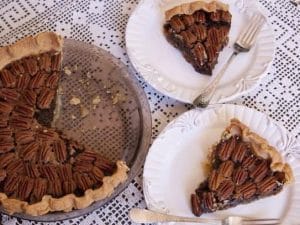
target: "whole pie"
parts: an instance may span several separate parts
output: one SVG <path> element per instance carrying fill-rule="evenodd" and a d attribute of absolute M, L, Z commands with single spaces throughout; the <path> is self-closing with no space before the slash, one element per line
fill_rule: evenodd
<path fill-rule="evenodd" d="M 165 12 L 165 17 L 166 21 L 164 27 L 164 32 L 167 39 L 172 45 L 181 51 L 186 61 L 193 65 L 196 71 L 204 74 L 211 75 L 212 71 L 218 60 L 219 53 L 228 42 L 228 35 L 231 23 L 231 15 L 228 9 L 228 5 L 217 1 L 206 1 L 202 0 L 194 2 L 182 4 L 171 9 Z"/>
<path fill-rule="evenodd" d="M 9 213 L 24 213 L 36 216 L 56 211 L 68 211 L 85 208 L 94 202 L 111 195 L 115 187 L 126 180 L 128 168 L 123 161 L 112 162 L 105 158 L 95 151 L 88 149 L 49 125 L 53 119 L 56 102 L 56 95 L 60 79 L 63 39 L 57 34 L 50 32 L 45 32 L 32 37 L 25 38 L 12 45 L 0 48 L 0 177 L 0 202 L 3 208 Z"/>
<path fill-rule="evenodd" d="M 226 129 L 223 134 L 221 141 L 213 147 L 209 160 L 210 173 L 207 179 L 199 185 L 194 194 L 191 195 L 191 200 L 192 210 L 195 215 L 199 216 L 204 213 L 209 213 L 220 210 L 255 201 L 259 199 L 274 195 L 280 192 L 285 185 L 293 182 L 293 175 L 290 166 L 284 162 L 279 152 L 273 147 L 269 145 L 267 141 L 252 131 L 246 126 L 236 119 L 232 119 L 230 124 Z"/>

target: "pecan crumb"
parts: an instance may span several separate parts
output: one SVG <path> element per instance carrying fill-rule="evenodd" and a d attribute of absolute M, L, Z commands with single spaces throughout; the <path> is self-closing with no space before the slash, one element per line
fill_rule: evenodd
<path fill-rule="evenodd" d="M 76 97 L 72 97 L 72 99 L 70 99 L 70 103 L 69 101 L 70 105 L 77 105 L 81 103 L 81 100 L 80 99 Z"/>
<path fill-rule="evenodd" d="M 98 95 L 94 97 L 92 101 L 93 106 L 94 105 L 98 105 L 101 101 L 100 96 Z"/>
<path fill-rule="evenodd" d="M 71 117 L 71 119 L 75 120 L 77 117 L 76 116 L 72 114 Z"/>
<path fill-rule="evenodd" d="M 86 117 L 89 113 L 89 111 L 86 107 L 82 106 L 80 108 L 81 119 L 82 118 Z"/>
<path fill-rule="evenodd" d="M 64 73 L 67 75 L 71 75 L 72 73 L 72 72 L 67 66 L 65 67 L 64 68 Z"/>

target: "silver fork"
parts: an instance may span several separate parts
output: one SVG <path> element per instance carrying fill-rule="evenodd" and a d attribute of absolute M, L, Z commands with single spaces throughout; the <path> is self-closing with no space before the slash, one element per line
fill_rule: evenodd
<path fill-rule="evenodd" d="M 242 52 L 248 52 L 251 48 L 252 47 L 261 28 L 264 22 L 264 17 L 260 14 L 257 14 L 253 15 L 245 29 L 242 30 L 234 44 L 234 50 L 233 52 L 221 70 L 209 84 L 200 94 L 193 102 L 193 105 L 203 108 L 207 107 L 212 97 L 215 92 L 217 86 L 223 75 L 230 64 L 237 55 Z"/>
<path fill-rule="evenodd" d="M 132 221 L 136 223 L 156 223 L 161 222 L 159 223 L 170 222 L 179 222 L 200 223 L 214 225 L 275 225 L 279 224 L 279 220 L 277 219 L 254 219 L 242 217 L 235 216 L 231 216 L 223 220 L 198 218 L 182 217 L 171 215 L 160 213 L 153 211 L 145 209 L 134 208 L 129 211 L 129 216 Z"/>

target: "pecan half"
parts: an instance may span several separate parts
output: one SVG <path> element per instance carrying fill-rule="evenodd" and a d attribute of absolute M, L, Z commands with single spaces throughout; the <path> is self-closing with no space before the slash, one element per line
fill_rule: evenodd
<path fill-rule="evenodd" d="M 53 150 L 55 155 L 58 162 L 62 162 L 66 161 L 67 157 L 67 152 L 66 145 L 64 141 L 59 139 L 59 140 L 54 141 L 53 144 Z"/>
<path fill-rule="evenodd" d="M 23 116 L 16 114 L 15 114 L 13 115 L 12 115 L 9 122 L 12 128 L 16 130 L 26 130 L 30 128 L 32 124 L 32 118 L 21 117 Z"/>
<path fill-rule="evenodd" d="M 24 161 L 27 161 L 36 162 L 39 148 L 39 143 L 35 142 L 31 142 L 31 143 L 21 146 L 19 151 L 19 155 L 22 157 Z"/>
<path fill-rule="evenodd" d="M 97 182 L 102 181 L 102 180 L 104 176 L 104 175 L 103 171 L 99 169 L 100 168 L 94 166 L 91 171 L 91 175 L 89 176 L 92 176 Z"/>
<path fill-rule="evenodd" d="M 40 149 L 38 156 L 38 160 L 42 162 L 49 162 L 52 158 L 53 153 L 52 152 L 52 148 L 45 142 L 41 144 Z"/>
<path fill-rule="evenodd" d="M 1 183 L 4 179 L 5 181 L 5 179 L 7 175 L 6 171 L 2 169 L 0 169 L 0 181 Z"/>
<path fill-rule="evenodd" d="M 54 72 L 49 76 L 48 77 L 46 81 L 46 87 L 53 89 L 54 89 L 58 86 L 59 78 L 60 78 L 58 72 Z"/>
<path fill-rule="evenodd" d="M 257 158 L 253 155 L 250 155 L 246 157 L 245 158 L 242 163 L 242 166 L 247 169 L 251 169 L 255 164 L 255 162 Z"/>
<path fill-rule="evenodd" d="M 202 24 L 206 22 L 206 16 L 204 12 L 202 11 L 196 11 L 193 15 L 195 19 L 196 22 L 201 23 L 202 23 Z"/>
<path fill-rule="evenodd" d="M 96 152 L 90 150 L 86 150 L 83 152 L 78 154 L 76 158 L 76 161 L 80 161 L 89 162 L 91 163 L 97 159 L 97 157 L 98 157 Z"/>
<path fill-rule="evenodd" d="M 7 114 L 8 114 L 13 110 L 13 106 L 9 103 L 5 101 L 0 101 L 0 113 Z"/>
<path fill-rule="evenodd" d="M 39 61 L 40 69 L 46 71 L 46 72 L 50 72 L 51 70 L 51 57 L 50 55 L 46 53 L 46 54 L 41 55 Z"/>
<path fill-rule="evenodd" d="M 229 160 L 230 161 L 226 161 L 221 164 L 218 170 L 219 174 L 226 178 L 227 178 L 231 177 L 234 167 L 234 163 L 233 162 Z"/>
<path fill-rule="evenodd" d="M 222 181 L 223 181 L 223 177 L 219 174 L 217 170 L 213 170 L 210 175 L 208 179 L 208 186 L 210 189 L 211 190 L 216 191 L 219 186 Z"/>
<path fill-rule="evenodd" d="M 16 84 L 16 88 L 19 89 L 23 90 L 28 88 L 29 83 L 31 79 L 29 75 L 24 74 L 20 76 L 17 79 Z"/>
<path fill-rule="evenodd" d="M 2 141 L 7 140 L 11 140 L 12 136 L 12 130 L 8 127 L 4 127 L 6 128 L 0 128 L 0 140 Z"/>
<path fill-rule="evenodd" d="M 15 159 L 15 160 L 11 162 L 8 164 L 6 169 L 8 174 L 23 174 L 24 172 L 24 164 L 22 160 L 20 159 Z"/>
<path fill-rule="evenodd" d="M 18 99 L 19 98 L 19 94 L 15 89 L 3 88 L 2 88 L 0 92 L 0 98 L 1 98 L 7 102 L 11 103 L 15 103 Z"/>
<path fill-rule="evenodd" d="M 227 140 L 220 143 L 217 147 L 218 157 L 219 155 L 220 160 L 225 161 L 229 159 L 230 158 L 233 151 L 236 145 L 236 139 L 235 137 L 231 137 L 231 138 Z"/>
<path fill-rule="evenodd" d="M 14 75 L 18 76 L 25 73 L 25 70 L 23 66 L 20 61 L 16 61 L 11 64 L 10 70 Z"/>
<path fill-rule="evenodd" d="M 39 169 L 41 173 L 41 176 L 49 180 L 50 181 L 54 181 L 58 179 L 59 179 L 58 172 L 57 174 L 56 167 L 53 165 L 44 165 L 39 167 L 41 168 Z"/>
<path fill-rule="evenodd" d="M 192 211 L 195 216 L 200 216 L 202 213 L 201 205 L 201 201 L 198 195 L 194 194 L 193 195 L 192 193 L 191 198 Z"/>
<path fill-rule="evenodd" d="M 115 168 L 115 164 L 114 163 L 109 161 L 110 160 L 103 158 L 105 157 L 98 156 L 96 162 L 95 160 L 94 165 L 101 169 L 106 175 L 106 173 L 110 174 L 113 173 Z"/>
<path fill-rule="evenodd" d="M 215 210 L 214 205 L 215 200 L 214 195 L 212 192 L 203 192 L 202 196 L 202 200 L 203 208 L 205 211 L 210 212 Z"/>
<path fill-rule="evenodd" d="M 40 176 L 39 167 L 37 164 L 27 163 L 26 162 L 24 166 L 25 168 L 26 175 L 32 178 L 38 178 Z"/>
<path fill-rule="evenodd" d="M 61 61 L 62 57 L 61 53 L 57 53 L 53 55 L 52 56 L 52 67 L 51 67 L 53 71 L 59 71 L 61 67 Z"/>
<path fill-rule="evenodd" d="M 27 72 L 32 76 L 33 76 L 37 73 L 38 69 L 38 64 L 36 59 L 32 57 L 28 57 L 30 58 L 23 59 L 23 65 L 25 69 L 25 72 Z"/>
<path fill-rule="evenodd" d="M 182 18 L 183 23 L 188 27 L 194 24 L 195 21 L 193 16 L 191 15 L 183 15 Z"/>
<path fill-rule="evenodd" d="M 8 153 L 1 155 L 0 160 L 0 168 L 2 169 L 4 168 L 9 164 L 16 159 L 16 155 L 13 153 Z"/>
<path fill-rule="evenodd" d="M 34 89 L 41 88 L 43 86 L 44 86 L 45 81 L 47 77 L 47 73 L 46 75 L 45 72 L 39 72 L 33 77 L 32 77 L 30 81 L 28 86 L 30 89 Z"/>
<path fill-rule="evenodd" d="M 34 138 L 35 133 L 33 131 L 27 130 L 23 130 L 25 131 L 16 131 L 15 134 L 15 138 L 17 143 L 20 144 L 27 144 L 35 140 L 35 136 Z"/>
<path fill-rule="evenodd" d="M 19 183 L 20 185 L 20 179 L 21 179 L 19 175 L 12 175 L 14 176 L 10 176 L 5 179 L 3 189 L 5 194 L 6 193 L 8 196 L 14 193 L 18 188 Z"/>
<path fill-rule="evenodd" d="M 62 186 L 63 188 L 63 190 L 65 194 L 74 193 L 75 189 L 76 189 L 76 185 L 74 181 L 72 180 L 66 180 L 68 181 L 64 181 Z"/>
<path fill-rule="evenodd" d="M 259 191 L 261 195 L 266 195 L 264 196 L 271 194 L 277 186 L 277 181 L 275 177 L 274 176 L 271 176 L 267 177 L 262 181 L 257 184 L 258 188 Z"/>
<path fill-rule="evenodd" d="M 241 185 L 246 181 L 248 177 L 248 173 L 247 170 L 246 170 L 241 167 L 240 167 L 236 169 L 235 169 L 233 173 L 232 179 L 235 184 L 237 185 Z"/>
<path fill-rule="evenodd" d="M 80 189 L 84 191 L 92 187 L 93 186 L 93 182 L 92 181 L 89 177 L 89 176 L 85 174 L 81 174 L 76 172 L 73 176 L 74 176 L 74 180 L 77 185 Z"/>
<path fill-rule="evenodd" d="M 11 151 L 13 148 L 14 150 L 15 145 L 14 147 L 14 142 L 11 138 L 10 140 L 1 141 L 0 144 L 0 153 L 5 153 Z"/>
<path fill-rule="evenodd" d="M 48 181 L 46 179 L 40 178 L 36 178 L 38 179 L 35 179 L 34 183 L 34 187 L 32 193 L 32 195 L 35 201 L 41 201 L 43 196 L 46 195 L 48 187 Z"/>
<path fill-rule="evenodd" d="M 37 134 L 37 138 L 43 141 L 49 141 L 51 139 L 57 139 L 58 137 L 58 133 L 53 129 L 41 129 Z"/>
<path fill-rule="evenodd" d="M 77 172 L 83 173 L 86 172 L 90 172 L 93 168 L 93 164 L 88 163 L 83 161 L 76 161 L 73 165 L 73 170 Z"/>
<path fill-rule="evenodd" d="M 32 118 L 34 114 L 34 112 L 35 112 L 33 107 L 25 104 L 20 104 L 22 103 L 18 104 L 15 108 L 14 112 L 18 113 L 19 114 L 23 116 L 21 117 L 25 117 Z"/>
<path fill-rule="evenodd" d="M 256 164 L 255 168 L 252 169 L 249 175 L 250 175 L 250 176 L 254 181 L 255 182 L 259 182 L 263 180 L 263 179 L 267 174 L 269 170 L 269 163 L 265 160 L 260 161 L 258 164 Z"/>
<path fill-rule="evenodd" d="M 186 28 L 185 27 L 185 26 L 183 22 L 179 16 L 173 16 L 170 21 L 169 20 L 170 25 L 175 32 L 178 33 Z"/>
<path fill-rule="evenodd" d="M 237 196 L 238 198 L 242 198 L 246 200 L 247 200 L 254 196 L 257 190 L 256 185 L 253 183 L 250 182 L 246 183 L 242 185 L 237 187 L 236 190 Z"/>
<path fill-rule="evenodd" d="M 65 181 L 67 180 L 71 180 L 73 176 L 72 170 L 72 166 L 70 164 L 66 164 L 64 165 L 59 165 L 61 166 L 57 167 L 57 171 L 60 178 Z"/>
<path fill-rule="evenodd" d="M 30 178 L 24 177 L 23 176 L 20 180 L 17 191 L 17 195 L 18 199 L 23 200 L 27 200 L 29 197 L 33 189 L 34 185 L 34 180 Z"/>
<path fill-rule="evenodd" d="M 9 118 L 9 114 L 6 114 L 0 113 L 0 127 L 3 128 L 7 127 Z"/>
<path fill-rule="evenodd" d="M 2 71 L 0 73 L 0 78 L 4 87 L 13 88 L 16 86 L 16 78 L 10 71 L 6 69 L 2 69 Z"/>
<path fill-rule="evenodd" d="M 54 180 L 50 182 L 49 183 L 48 190 L 49 194 L 50 194 L 54 197 L 61 197 L 63 194 L 62 183 L 60 179 L 55 179 L 57 180 Z"/>
<path fill-rule="evenodd" d="M 236 147 L 233 152 L 231 157 L 234 162 L 237 163 L 237 162 L 241 163 L 246 155 L 247 153 L 247 147 L 245 143 L 241 142 L 239 142 L 236 146 Z"/>
<path fill-rule="evenodd" d="M 233 193 L 235 187 L 233 182 L 230 180 L 226 180 L 222 182 L 219 186 L 217 190 L 217 193 L 218 199 L 222 201 L 228 199 Z"/>
<path fill-rule="evenodd" d="M 37 96 L 36 92 L 32 90 L 26 90 L 22 93 L 22 97 L 23 99 L 28 105 L 33 106 L 34 106 L 36 102 Z"/>
<path fill-rule="evenodd" d="M 37 100 L 37 104 L 40 109 L 46 109 L 50 108 L 50 105 L 54 98 L 56 92 L 54 91 L 56 90 L 47 89 L 49 88 L 44 88 L 43 90 L 42 88 L 40 95 L 39 95 Z"/>

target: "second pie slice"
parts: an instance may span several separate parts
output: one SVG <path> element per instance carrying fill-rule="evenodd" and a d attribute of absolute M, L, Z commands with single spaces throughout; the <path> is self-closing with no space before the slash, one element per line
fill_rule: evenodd
<path fill-rule="evenodd" d="M 269 145 L 267 141 L 252 131 L 246 126 L 236 119 L 232 119 L 230 124 L 224 132 L 221 140 L 217 145 L 213 146 L 209 160 L 209 164 L 210 172 L 207 179 L 202 182 L 191 197 L 192 210 L 195 215 L 199 216 L 204 213 L 210 213 L 219 210 L 225 209 L 242 204 L 248 203 L 277 194 L 282 191 L 283 187 L 287 184 L 293 182 L 293 175 L 290 166 L 284 162 L 279 152 L 273 147 Z"/>
<path fill-rule="evenodd" d="M 204 74 L 211 75 L 214 68 L 218 60 L 219 53 L 228 42 L 228 35 L 231 23 L 231 15 L 228 9 L 228 5 L 217 1 L 198 1 L 190 3 L 186 3 L 175 7 L 165 12 L 166 21 L 164 27 L 164 32 L 167 39 L 171 44 L 182 52 L 182 54 L 187 61 L 192 64 L 196 71 Z"/>

